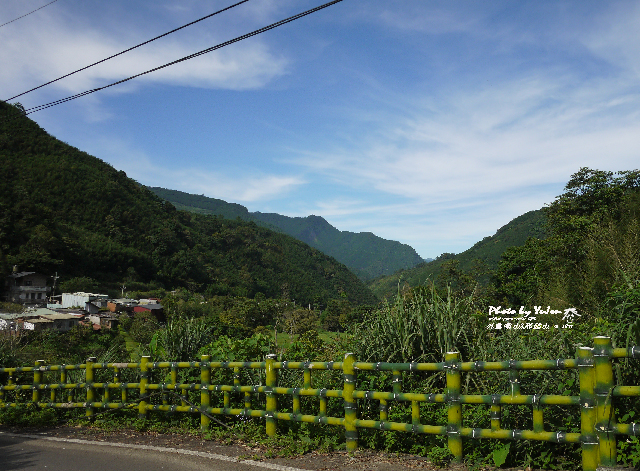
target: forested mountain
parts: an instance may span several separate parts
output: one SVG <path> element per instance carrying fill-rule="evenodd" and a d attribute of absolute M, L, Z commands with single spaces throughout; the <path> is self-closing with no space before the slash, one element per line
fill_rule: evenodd
<path fill-rule="evenodd" d="M 429 263 L 425 263 L 408 270 L 403 270 L 388 276 L 379 278 L 370 282 L 369 286 L 375 294 L 381 297 L 386 297 L 394 294 L 397 290 L 399 280 L 412 286 L 418 286 L 423 284 L 428 280 L 435 281 L 443 271 L 454 271 L 472 274 L 477 279 L 487 282 L 489 278 L 486 272 L 496 270 L 502 255 L 509 247 L 521 246 L 531 237 L 543 240 L 546 236 L 545 223 L 546 219 L 542 210 L 534 210 L 517 217 L 501 228 L 492 236 L 486 237 L 467 250 L 459 254 L 445 253 Z"/>
<path fill-rule="evenodd" d="M 355 304 L 375 302 L 373 295 L 346 267 L 330 257 L 287 235 L 259 227 L 255 223 L 219 218 L 182 211 L 101 160 L 55 139 L 24 115 L 19 107 L 0 102 L 0 273 L 3 279 L 14 265 L 52 275 L 57 271 L 62 281 L 78 277 L 92 278 L 100 288 L 130 282 L 168 289 L 183 287 L 212 295 L 237 295 L 251 297 L 258 293 L 274 298 L 285 296 L 305 304 L 345 297 Z"/>
<path fill-rule="evenodd" d="M 278 230 L 304 242 L 343 263 L 362 280 L 369 280 L 380 276 L 392 274 L 398 270 L 410 268 L 424 262 L 413 248 L 400 242 L 383 239 L 370 232 L 356 233 L 338 230 L 321 217 L 313 215 L 305 217 L 289 217 L 274 213 L 249 212 L 247 208 L 241 205 L 199 195 L 188 194 L 184 192 L 151 186 L 150 190 L 160 197 L 174 204 L 177 208 L 203 214 L 219 215 L 231 219 L 239 218 L 249 221 L 253 221 L 262 226 Z"/>
<path fill-rule="evenodd" d="M 547 224 L 548 237 L 544 240 L 530 238 L 523 245 L 506 249 L 495 273 L 495 297 L 513 305 L 554 305 L 559 308 L 574 307 L 581 312 L 610 319 L 613 325 L 626 331 L 627 342 L 634 336 L 640 340 L 640 244 L 640 170 L 628 170 L 615 172 L 595 170 L 584 167 L 573 175 L 565 187 L 565 192 L 544 208 Z M 619 315 L 625 318 L 624 322 L 612 319 Z"/>

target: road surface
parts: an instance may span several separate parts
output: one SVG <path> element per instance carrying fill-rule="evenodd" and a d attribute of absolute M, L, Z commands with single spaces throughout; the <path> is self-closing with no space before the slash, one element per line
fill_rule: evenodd
<path fill-rule="evenodd" d="M 261 462 L 240 460 L 235 458 L 207 453 L 139 445 L 116 443 L 110 444 L 103 442 L 84 440 L 78 440 L 0 432 L 0 471 L 29 470 L 64 471 L 178 471 L 205 470 L 228 471 L 261 471 L 267 469 L 273 469 L 283 471 L 304 471 L 296 468 Z"/>

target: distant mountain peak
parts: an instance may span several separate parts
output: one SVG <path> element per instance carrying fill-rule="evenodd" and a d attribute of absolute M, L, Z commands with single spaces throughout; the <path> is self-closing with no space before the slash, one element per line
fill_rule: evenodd
<path fill-rule="evenodd" d="M 282 232 L 296 238 L 334 258 L 345 265 L 363 280 L 367 280 L 390 274 L 400 269 L 411 268 L 424 262 L 413 248 L 399 242 L 384 239 L 370 232 L 357 233 L 338 230 L 321 216 L 313 214 L 305 217 L 290 217 L 275 213 L 249 212 L 246 207 L 233 203 L 228 203 L 221 200 L 160 188 L 150 188 L 154 193 L 174 204 L 177 208 L 199 213 L 214 214 L 232 219 L 239 217 Z"/>

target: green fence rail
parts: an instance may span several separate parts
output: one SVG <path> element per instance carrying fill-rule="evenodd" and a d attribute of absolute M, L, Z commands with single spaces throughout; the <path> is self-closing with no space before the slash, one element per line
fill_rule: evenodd
<path fill-rule="evenodd" d="M 149 411 L 200 414 L 202 430 L 208 429 L 212 415 L 221 415 L 265 418 L 267 436 L 277 436 L 277 421 L 295 421 L 344 427 L 347 451 L 357 449 L 359 428 L 427 434 L 447 435 L 449 449 L 456 461 L 462 461 L 462 440 L 485 438 L 515 440 L 530 440 L 580 444 L 582 451 L 582 466 L 585 471 L 595 471 L 597 466 L 616 466 L 616 435 L 640 436 L 640 423 L 617 423 L 612 402 L 619 397 L 640 396 L 640 386 L 614 385 L 613 360 L 623 358 L 640 358 L 640 347 L 612 348 L 610 337 L 594 337 L 594 347 L 580 347 L 573 359 L 484 362 L 461 362 L 459 352 L 447 353 L 443 363 L 359 363 L 353 354 L 347 354 L 342 362 L 276 361 L 276 355 L 270 355 L 262 362 L 211 361 L 207 355 L 197 362 L 152 362 L 144 356 L 139 363 L 97 363 L 92 357 L 83 364 L 69 365 L 47 365 L 41 360 L 31 367 L 0 368 L 7 382 L 0 387 L 0 408 L 31 404 L 41 408 L 84 408 L 87 417 L 92 418 L 101 410 L 120 409 L 137 409 L 140 418 L 145 418 Z M 520 372 L 527 370 L 573 370 L 578 372 L 580 396 L 547 394 L 520 394 Z M 509 372 L 510 390 L 508 394 L 477 395 L 461 393 L 462 373 L 489 372 Z M 543 409 L 548 405 L 580 407 L 580 432 L 545 431 Z M 441 393 L 402 392 L 402 374 L 418 375 L 424 372 L 446 372 L 446 389 Z M 503 429 L 500 422 L 505 405 L 530 405 L 532 409 L 532 430 Z M 390 372 L 392 380 L 391 392 L 358 390 L 357 375 L 359 371 Z M 490 407 L 490 428 L 466 427 L 462 420 L 462 404 L 485 405 Z M 422 424 L 419 406 L 424 403 L 443 404 L 447 411 L 447 423 L 438 425 Z M 389 403 L 411 404 L 411 423 L 388 421 Z M 315 376 L 334 373 L 341 376 L 342 389 L 325 389 L 312 386 L 312 371 Z M 358 401 L 379 402 L 379 416 L 374 419 L 358 418 Z M 279 375 L 290 375 L 291 370 L 302 371 L 301 388 L 278 387 Z M 232 384 L 212 384 L 212 373 L 221 374 L 226 372 L 232 373 Z M 341 401 L 340 416 L 327 415 L 329 400 Z M 242 371 L 253 374 L 254 385 L 241 385 Z M 317 413 L 302 413 L 301 398 L 304 404 Z M 123 377 L 137 378 L 137 382 L 124 382 Z M 164 382 L 152 382 L 153 377 L 164 377 Z M 279 407 L 279 398 L 288 405 Z M 310 406 L 310 397 L 318 398 Z"/>

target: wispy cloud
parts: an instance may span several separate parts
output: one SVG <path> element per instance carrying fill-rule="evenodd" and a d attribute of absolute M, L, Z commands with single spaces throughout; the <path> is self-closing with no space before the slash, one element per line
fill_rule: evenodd
<path fill-rule="evenodd" d="M 47 22 L 25 23 L 19 30 L 0 29 L 0 62 L 4 65 L 0 70 L 1 93 L 6 97 L 63 75 L 121 51 L 164 31 L 150 32 L 135 22 L 129 25 L 129 31 L 123 34 L 114 34 L 113 25 L 97 27 L 86 21 L 52 9 Z M 117 92 L 129 92 L 137 88 L 136 84 L 150 82 L 193 87 L 239 90 L 260 88 L 274 78 L 287 72 L 288 59 L 274 52 L 258 37 L 228 47 L 139 78 L 133 83 L 118 87 Z M 67 93 L 77 93 L 148 70 L 207 48 L 231 38 L 194 25 L 193 30 L 188 29 L 180 32 L 53 84 L 51 89 Z M 118 30 L 127 30 L 127 17 L 119 19 Z M 27 103 L 32 99 L 30 95 L 24 98 Z M 172 24 L 167 30 L 179 25 Z"/>
<path fill-rule="evenodd" d="M 335 200 L 318 202 L 318 208 L 346 229 L 367 228 L 382 236 L 415 244 L 424 255 L 436 255 L 446 247 L 451 251 L 461 251 L 472 245 L 473 238 L 489 235 L 513 217 L 551 202 L 571 175 L 583 166 L 614 170 L 637 167 L 640 95 L 626 79 L 599 79 L 578 81 L 572 75 L 528 74 L 523 77 L 510 77 L 482 88 L 459 90 L 443 97 L 413 96 L 413 104 L 380 113 L 378 122 L 370 121 L 367 132 L 359 136 L 358 142 L 344 142 L 337 146 L 313 152 L 304 151 L 288 161 L 311 173 L 319 173 L 341 185 L 378 191 L 377 203 L 343 204 Z M 424 253 L 426 246 L 434 248 L 436 252 Z M 384 204 L 385 193 L 391 201 Z"/>
<path fill-rule="evenodd" d="M 591 52 L 607 62 L 618 67 L 617 72 L 625 71 L 636 78 L 640 77 L 640 38 L 637 31 L 640 26 L 640 5 L 636 2 L 619 2 L 611 5 L 610 9 L 596 21 L 596 28 L 581 36 L 582 42 L 588 47 Z"/>
<path fill-rule="evenodd" d="M 267 201 L 285 196 L 307 182 L 303 177 L 296 175 L 281 175 L 265 172 L 244 172 L 225 170 L 216 171 L 207 168 L 178 164 L 172 167 L 160 165 L 134 144 L 115 138 L 100 138 L 82 142 L 82 148 L 112 165 L 116 168 L 125 171 L 129 177 L 147 186 L 157 186 L 206 196 L 244 204 Z"/>

